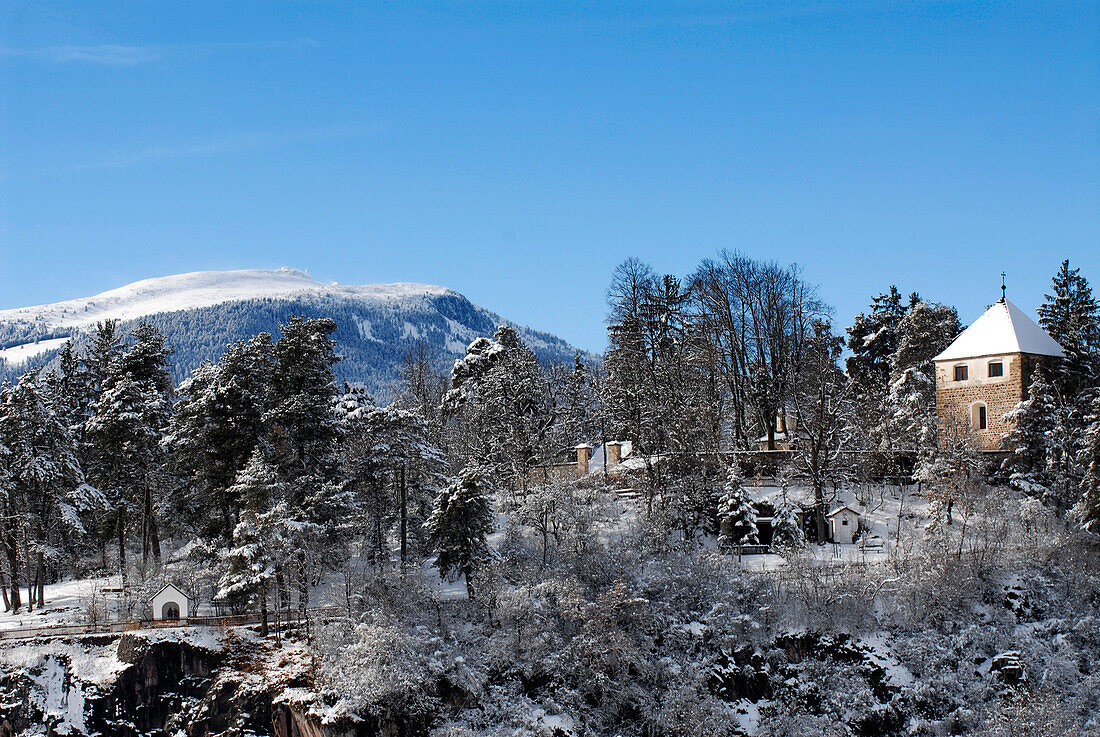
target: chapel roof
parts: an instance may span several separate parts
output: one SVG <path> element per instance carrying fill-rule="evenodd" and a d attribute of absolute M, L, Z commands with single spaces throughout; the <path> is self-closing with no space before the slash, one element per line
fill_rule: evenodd
<path fill-rule="evenodd" d="M 957 337 L 944 351 L 935 357 L 935 361 L 955 360 L 1001 354 L 1023 353 L 1035 355 L 1062 357 L 1064 353 L 1061 347 L 1040 326 L 1018 307 L 1003 297 Z"/>

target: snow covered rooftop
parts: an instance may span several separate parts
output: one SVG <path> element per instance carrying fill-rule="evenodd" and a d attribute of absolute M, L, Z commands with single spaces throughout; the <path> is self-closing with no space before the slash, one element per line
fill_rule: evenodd
<path fill-rule="evenodd" d="M 957 337 L 947 349 L 934 358 L 935 362 L 994 355 L 1020 353 L 1060 357 L 1064 355 L 1060 346 L 1033 320 L 1011 302 L 1003 299 L 993 305 L 977 320 Z"/>

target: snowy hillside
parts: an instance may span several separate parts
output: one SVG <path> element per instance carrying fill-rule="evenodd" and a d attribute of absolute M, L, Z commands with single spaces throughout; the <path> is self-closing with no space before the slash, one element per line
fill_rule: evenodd
<path fill-rule="evenodd" d="M 203 360 L 215 360 L 227 344 L 262 331 L 276 333 L 279 324 L 295 314 L 333 317 L 340 328 L 337 335 L 343 360 L 337 368 L 341 379 L 364 382 L 374 390 L 383 392 L 408 348 L 422 339 L 436 350 L 439 370 L 445 370 L 473 338 L 491 333 L 505 319 L 469 302 L 461 294 L 442 287 L 407 283 L 358 286 L 316 282 L 305 272 L 285 268 L 277 270 L 254 270 L 198 272 L 144 280 L 93 296 L 51 304 L 0 311 L 0 375 L 10 376 L 48 362 L 69 337 L 79 341 L 99 320 L 122 320 L 124 328 L 146 318 L 158 326 L 176 348 L 174 372 L 178 381 Z M 543 360 L 571 361 L 576 349 L 555 336 L 521 327 L 519 332 Z"/>

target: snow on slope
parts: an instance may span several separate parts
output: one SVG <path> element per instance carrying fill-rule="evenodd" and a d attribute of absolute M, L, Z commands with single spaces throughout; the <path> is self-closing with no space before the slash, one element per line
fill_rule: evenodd
<path fill-rule="evenodd" d="M 284 267 L 276 270 L 203 271 L 143 280 L 90 297 L 37 306 L 0 310 L 0 324 L 20 323 L 40 329 L 44 332 L 63 332 L 85 328 L 107 319 L 130 320 L 153 314 L 208 307 L 231 301 L 282 297 L 307 293 L 359 298 L 377 302 L 403 301 L 426 296 L 454 293 L 442 287 L 406 283 L 354 286 L 319 283 L 306 273 Z M 61 346 L 66 338 L 53 338 L 1 349 L 0 358 L 12 365 L 20 364 L 32 357 Z"/>

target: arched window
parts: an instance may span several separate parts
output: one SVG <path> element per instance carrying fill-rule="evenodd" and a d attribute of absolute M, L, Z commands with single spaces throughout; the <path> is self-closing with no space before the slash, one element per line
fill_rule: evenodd
<path fill-rule="evenodd" d="M 979 431 L 986 430 L 988 426 L 987 406 L 983 403 L 978 402 L 971 406 L 971 424 L 973 429 Z"/>
<path fill-rule="evenodd" d="M 169 620 L 180 619 L 180 609 L 178 603 L 171 601 L 164 603 L 162 609 L 162 619 Z"/>

